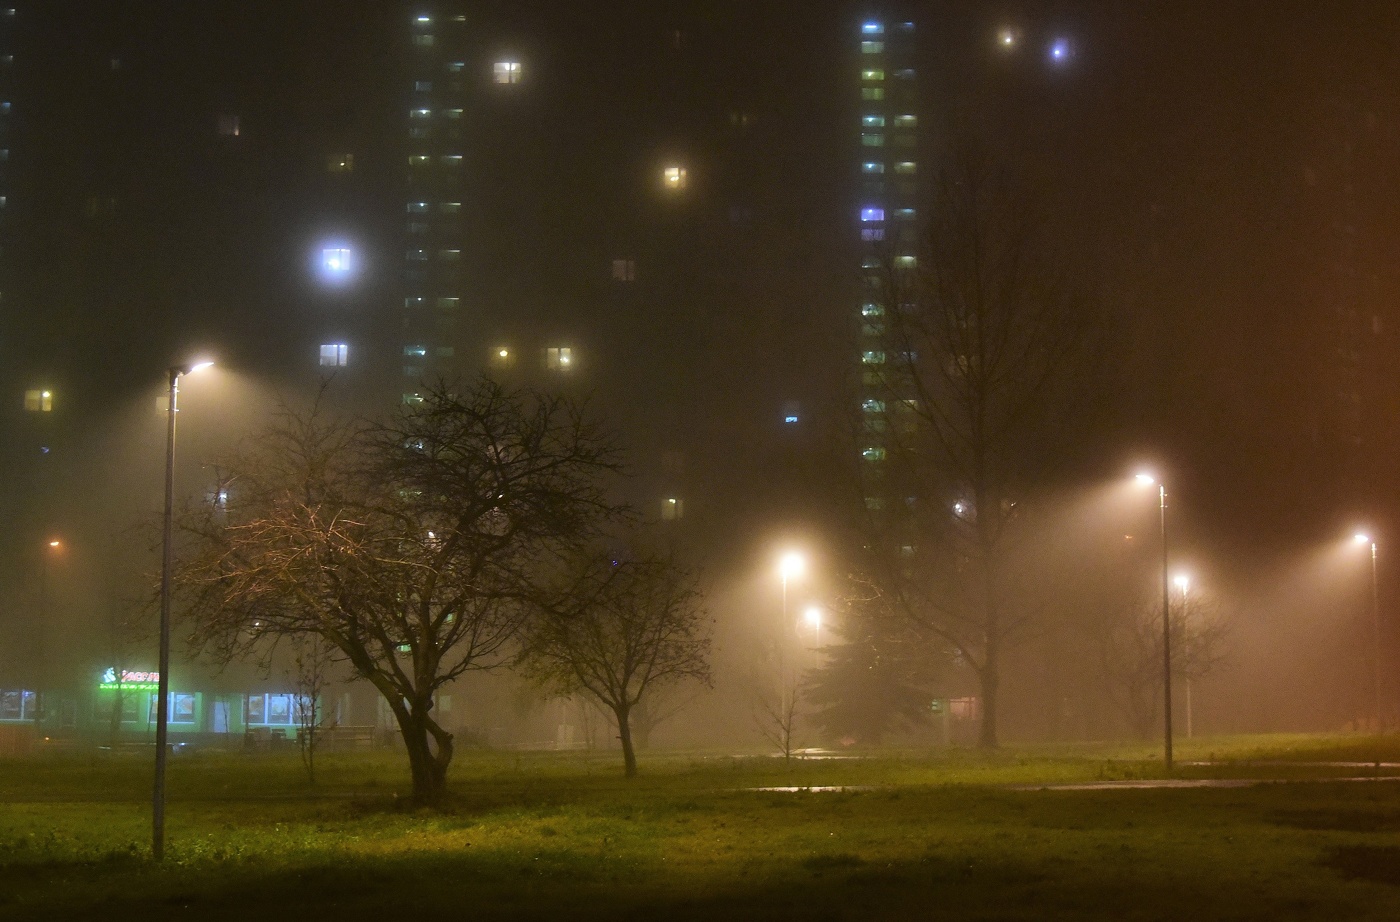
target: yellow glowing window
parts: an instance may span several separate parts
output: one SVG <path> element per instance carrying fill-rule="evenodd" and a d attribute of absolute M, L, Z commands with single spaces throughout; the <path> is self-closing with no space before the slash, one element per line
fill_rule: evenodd
<path fill-rule="evenodd" d="M 494 63 L 493 70 L 494 82 L 498 84 L 516 84 L 520 82 L 522 75 L 522 66 L 520 62 L 512 61 L 503 61 Z"/>
<path fill-rule="evenodd" d="M 25 391 L 24 400 L 24 407 L 27 412 L 52 412 L 52 394 L 49 390 L 34 389 Z"/>
<path fill-rule="evenodd" d="M 665 168 L 663 176 L 665 186 L 668 189 L 677 191 L 682 190 L 686 187 L 687 179 L 687 173 L 686 168 L 675 166 Z"/>

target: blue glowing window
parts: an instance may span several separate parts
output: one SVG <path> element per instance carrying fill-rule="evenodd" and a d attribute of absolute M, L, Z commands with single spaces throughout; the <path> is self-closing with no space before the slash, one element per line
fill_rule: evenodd
<path fill-rule="evenodd" d="M 861 222 L 877 222 L 885 220 L 884 208 L 869 207 L 861 209 Z"/>
<path fill-rule="evenodd" d="M 874 35 L 883 34 L 884 30 L 882 22 L 865 22 L 862 27 L 862 33 L 868 35 Z"/>
<path fill-rule="evenodd" d="M 350 249 L 341 247 L 324 248 L 322 252 L 322 266 L 328 273 L 346 273 L 350 271 L 352 263 L 352 257 Z"/>
<path fill-rule="evenodd" d="M 862 166 L 862 172 L 866 174 L 883 174 L 885 168 L 883 163 L 877 162 L 865 162 Z"/>

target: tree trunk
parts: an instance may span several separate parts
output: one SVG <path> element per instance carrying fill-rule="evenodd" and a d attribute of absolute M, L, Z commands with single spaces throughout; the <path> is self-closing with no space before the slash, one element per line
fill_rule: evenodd
<path fill-rule="evenodd" d="M 978 747 L 982 749 L 995 749 L 999 747 L 997 727 L 999 694 L 999 654 L 995 644 L 990 644 L 987 649 L 986 661 L 978 673 L 983 698 L 982 716 L 979 729 Z"/>
<path fill-rule="evenodd" d="M 624 757 L 625 777 L 632 778 L 637 775 L 637 765 L 630 724 L 630 709 L 626 706 L 614 707 L 614 709 L 619 731 L 619 738 L 621 742 Z"/>
<path fill-rule="evenodd" d="M 410 762 L 414 802 L 426 806 L 435 806 L 441 802 L 446 792 L 446 774 L 453 755 L 452 736 L 436 725 L 429 715 L 427 707 L 400 706 L 394 708 Z"/>

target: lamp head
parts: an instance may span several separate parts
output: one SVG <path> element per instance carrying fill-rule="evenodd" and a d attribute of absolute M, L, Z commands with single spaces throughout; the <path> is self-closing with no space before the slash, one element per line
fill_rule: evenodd
<path fill-rule="evenodd" d="M 201 361 L 172 367 L 169 371 L 171 376 L 174 378 L 182 377 L 205 369 L 213 366 L 214 361 Z"/>
<path fill-rule="evenodd" d="M 1157 484 L 1157 480 L 1151 473 L 1141 472 L 1135 475 L 1135 482 L 1139 485 L 1145 487 L 1153 486 Z"/>
<path fill-rule="evenodd" d="M 782 557 L 780 563 L 780 570 L 781 576 L 785 579 L 800 576 L 805 568 L 805 560 L 802 555 L 796 552 L 789 552 Z"/>
<path fill-rule="evenodd" d="M 808 628 L 815 630 L 820 630 L 822 623 L 822 610 L 817 606 L 813 605 L 808 607 L 804 613 L 804 620 Z"/>
<path fill-rule="evenodd" d="M 1373 541 L 1370 536 L 1364 533 L 1357 533 L 1353 539 L 1354 543 L 1361 545 L 1369 544 Z"/>

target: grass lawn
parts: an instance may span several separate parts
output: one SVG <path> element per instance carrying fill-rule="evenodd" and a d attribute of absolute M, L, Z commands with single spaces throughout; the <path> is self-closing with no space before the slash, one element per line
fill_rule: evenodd
<path fill-rule="evenodd" d="M 1244 788 L 1153 790 L 1018 790 L 1013 785 L 1159 777 L 1151 747 L 1091 746 L 1020 749 L 984 756 L 964 751 L 867 753 L 868 758 L 784 764 L 780 759 L 668 753 L 643 756 L 641 779 L 625 782 L 616 755 L 463 753 L 453 767 L 454 798 L 442 812 L 414 811 L 395 795 L 405 788 L 406 767 L 392 754 L 327 756 L 316 788 L 307 785 L 295 755 L 194 754 L 172 762 L 168 860 L 159 868 L 147 860 L 149 757 L 65 754 L 0 764 L 0 919 L 399 919 L 424 910 L 433 918 L 698 919 L 1400 919 L 1400 781 L 1327 781 L 1377 772 L 1273 763 L 1310 761 L 1400 761 L 1400 737 L 1258 737 L 1195 741 L 1182 747 L 1181 760 L 1213 758 L 1228 764 L 1181 769 L 1184 777 L 1264 777 L 1311 781 Z M 774 785 L 861 785 L 872 789 L 831 793 L 776 793 L 749 790 Z"/>

